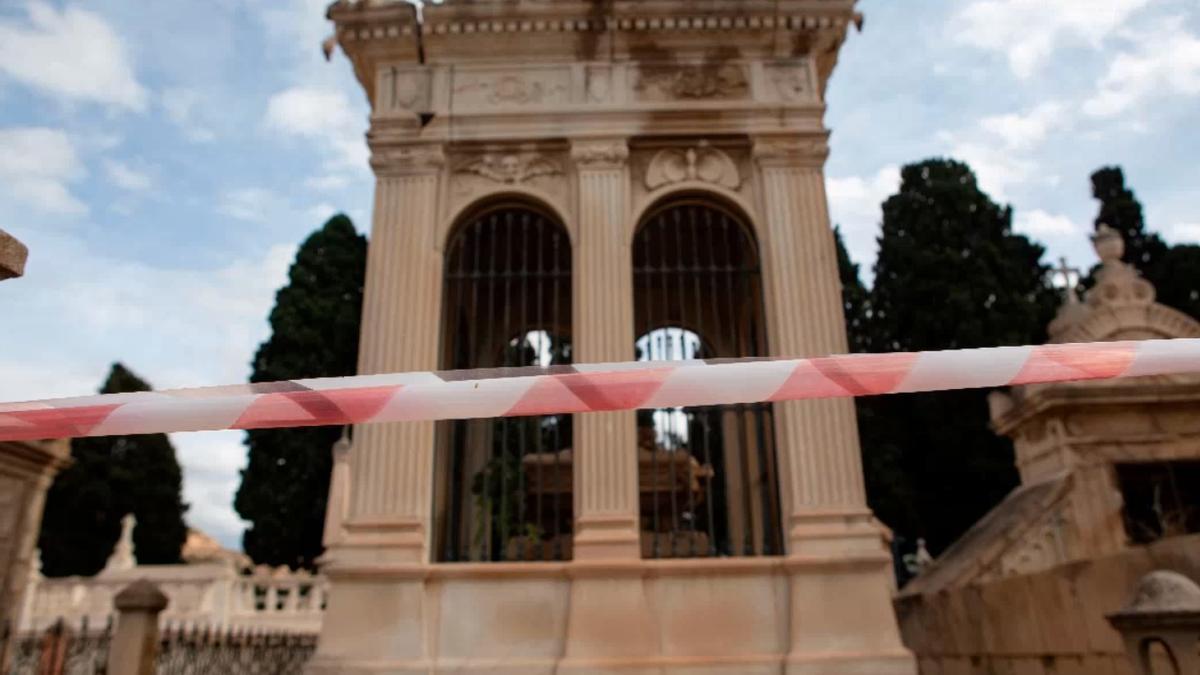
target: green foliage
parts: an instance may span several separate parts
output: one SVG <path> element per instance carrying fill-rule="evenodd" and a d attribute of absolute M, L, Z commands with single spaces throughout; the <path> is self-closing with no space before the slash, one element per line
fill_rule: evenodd
<path fill-rule="evenodd" d="M 1157 233 L 1146 231 L 1142 207 L 1132 190 L 1126 186 L 1123 171 L 1116 166 L 1101 168 L 1091 175 L 1093 196 L 1100 201 L 1100 210 L 1095 220 L 1095 225 L 1106 224 L 1121 232 L 1125 241 L 1124 261 L 1137 267 L 1146 279 L 1156 287 L 1158 301 L 1200 319 L 1200 247 L 1193 245 L 1169 246 Z"/>
<path fill-rule="evenodd" d="M 126 513 L 133 513 L 138 521 L 133 534 L 136 558 L 142 564 L 169 564 L 178 562 L 187 531 L 182 517 L 188 507 L 181 500 L 182 475 L 172 446 L 165 434 L 74 439 L 71 444 L 72 465 L 61 472 L 48 492 L 39 540 L 44 572 L 47 576 L 92 575 L 102 570 L 120 534 L 120 520 Z M 99 393 L 124 393 L 150 390 L 150 386 L 120 364 L 115 363 Z"/>
<path fill-rule="evenodd" d="M 252 383 L 312 377 L 353 375 L 356 371 L 367 243 L 346 216 L 337 214 L 310 236 L 300 247 L 289 271 L 289 282 L 277 293 L 275 306 L 269 317 L 273 335 L 259 347 L 253 362 Z M 244 550 L 256 563 L 311 568 L 322 551 L 321 543 L 331 464 L 331 448 L 342 432 L 338 427 L 314 427 L 297 429 L 266 429 L 247 432 L 249 457 L 235 501 L 237 512 L 251 524 L 243 539 Z"/>
<path fill-rule="evenodd" d="M 869 346 L 867 334 L 867 314 L 869 299 L 869 293 L 862 283 L 859 274 L 859 265 L 853 262 L 846 249 L 839 228 L 835 227 L 834 233 L 840 284 L 841 282 L 843 310 L 845 314 L 850 352 L 861 352 L 868 351 Z"/>
<path fill-rule="evenodd" d="M 1017 345 L 1044 341 L 1044 329 L 1059 302 L 1047 279 L 1048 268 L 1040 263 L 1042 247 L 1011 231 L 1011 209 L 998 205 L 980 190 L 969 167 L 953 160 L 933 159 L 903 167 L 900 191 L 885 202 L 874 286 L 868 296 L 864 333 L 851 326 L 852 342 L 871 351 L 908 351 Z M 1010 442 L 990 431 L 985 390 L 970 390 L 862 399 L 859 404 L 860 428 L 871 504 L 882 520 L 908 538 L 925 537 L 932 551 L 939 551 L 959 536 L 1017 483 Z"/>

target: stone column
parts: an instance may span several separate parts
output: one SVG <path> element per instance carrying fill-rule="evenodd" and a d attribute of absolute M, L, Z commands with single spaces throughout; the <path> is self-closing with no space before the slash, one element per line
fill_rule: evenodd
<path fill-rule="evenodd" d="M 576 415 L 574 437 L 574 489 L 575 523 L 571 594 L 565 650 L 558 672 L 601 672 L 596 663 L 611 660 L 650 658 L 658 648 L 650 607 L 634 561 L 640 558 L 638 511 L 638 474 L 635 420 L 633 411 Z M 631 209 L 627 142 L 623 139 L 574 141 L 571 152 L 578 178 L 578 215 L 574 253 L 574 354 L 578 362 L 627 361 L 633 356 L 632 262 L 629 241 Z"/>
<path fill-rule="evenodd" d="M 371 162 L 378 177 L 364 297 L 358 372 L 364 374 L 437 369 L 438 363 L 439 316 L 441 289 L 441 256 L 434 238 L 443 155 L 440 146 L 419 146 L 376 150 Z M 416 422 L 357 426 L 354 433 L 349 516 L 338 560 L 375 564 L 418 564 L 428 561 L 434 423 Z"/>
<path fill-rule="evenodd" d="M 578 216 L 574 249 L 573 310 L 573 358 L 582 363 L 628 361 L 634 353 L 632 278 L 632 263 L 628 238 L 630 210 L 628 148 L 625 139 L 576 141 L 570 151 L 578 176 Z M 579 560 L 606 559 L 636 559 L 640 557 L 635 420 L 633 411 L 616 412 L 576 415 L 574 427 L 574 500 L 575 508 L 574 559 Z"/>
<path fill-rule="evenodd" d="M 349 510 L 341 537 L 326 554 L 324 571 L 331 584 L 317 652 L 306 673 L 345 673 L 349 664 L 364 660 L 399 663 L 423 663 L 428 654 L 421 627 L 427 619 L 422 575 L 429 563 L 434 442 L 434 425 L 431 421 L 356 426 L 350 455 Z M 441 252 L 434 235 L 444 159 L 440 145 L 378 146 L 373 147 L 372 165 L 377 176 L 373 226 L 369 250 L 358 369 L 360 374 L 437 369 L 441 287 Z"/>
<path fill-rule="evenodd" d="M 914 673 L 912 658 L 902 648 L 890 601 L 890 557 L 867 508 L 854 404 L 850 398 L 776 403 L 775 414 L 791 594 L 791 652 L 788 658 L 788 673 L 834 673 L 843 672 Z M 777 356 L 820 356 L 848 351 L 835 246 L 829 220 L 822 168 L 828 151 L 824 134 L 800 138 L 796 136 L 755 138 L 754 153 L 762 183 L 764 273 L 771 352 Z"/>

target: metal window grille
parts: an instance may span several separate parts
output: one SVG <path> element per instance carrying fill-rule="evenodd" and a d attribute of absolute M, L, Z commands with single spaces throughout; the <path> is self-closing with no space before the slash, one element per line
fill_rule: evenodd
<path fill-rule="evenodd" d="M 443 367 L 452 369 L 558 365 L 571 362 L 571 246 L 565 230 L 548 215 L 522 204 L 507 204 L 483 211 L 461 224 L 449 240 L 445 253 L 442 340 Z M 571 558 L 572 507 L 571 416 L 570 415 L 444 422 L 439 424 L 435 499 L 436 553 L 441 561 L 563 560 Z"/>
<path fill-rule="evenodd" d="M 770 404 L 746 404 L 639 411 L 638 416 L 639 491 L 643 558 L 763 555 L 780 554 L 779 498 L 772 413 Z M 757 244 L 743 220 L 732 212 L 708 200 L 690 199 L 668 202 L 643 221 L 632 244 L 637 358 L 651 360 L 766 356 L 766 344 L 763 293 Z"/>

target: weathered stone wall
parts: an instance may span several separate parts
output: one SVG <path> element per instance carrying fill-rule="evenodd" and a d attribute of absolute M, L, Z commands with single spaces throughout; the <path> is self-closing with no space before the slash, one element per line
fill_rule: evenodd
<path fill-rule="evenodd" d="M 1195 580 L 1200 579 L 1200 534 L 1166 539 L 1149 546 L 1133 548 L 1108 556 L 1064 565 L 1039 573 L 1016 576 L 991 583 L 928 594 L 899 596 L 895 602 L 904 644 L 918 656 L 920 672 L 925 675 L 989 675 L 995 672 L 1014 675 L 1087 674 L 1133 675 L 1120 635 L 1104 620 L 1106 615 L 1122 609 L 1139 578 L 1155 569 L 1173 569 Z"/>

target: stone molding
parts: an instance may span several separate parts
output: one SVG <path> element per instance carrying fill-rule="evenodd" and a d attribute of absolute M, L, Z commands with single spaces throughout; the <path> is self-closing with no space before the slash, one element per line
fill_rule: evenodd
<path fill-rule="evenodd" d="M 441 145 L 405 145 L 401 146 L 373 147 L 370 160 L 371 166 L 375 173 L 380 176 L 436 173 L 442 169 L 446 162 L 445 153 Z"/>
<path fill-rule="evenodd" d="M 794 166 L 823 167 L 829 153 L 827 133 L 817 137 L 769 138 L 756 138 L 753 143 L 752 156 L 757 163 L 764 168 Z"/>
<path fill-rule="evenodd" d="M 606 139 L 604 140 L 593 140 L 577 141 L 572 143 L 570 153 L 572 162 L 581 170 L 593 170 L 620 169 L 626 166 L 629 156 L 629 148 L 626 139 Z"/>

